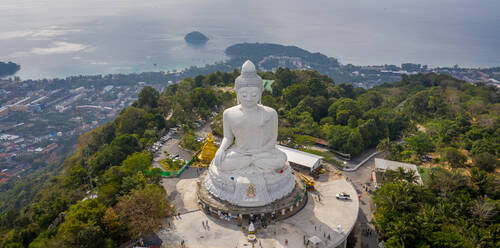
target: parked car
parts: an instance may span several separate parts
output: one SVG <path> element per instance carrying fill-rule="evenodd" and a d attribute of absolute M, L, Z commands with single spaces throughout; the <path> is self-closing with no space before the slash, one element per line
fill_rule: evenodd
<path fill-rule="evenodd" d="M 344 192 L 340 192 L 336 194 L 336 198 L 341 200 L 345 200 L 350 199 L 350 195 Z"/>

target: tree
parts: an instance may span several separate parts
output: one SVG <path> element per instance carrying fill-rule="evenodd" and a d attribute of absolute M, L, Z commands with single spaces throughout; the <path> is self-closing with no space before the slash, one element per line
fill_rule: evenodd
<path fill-rule="evenodd" d="M 105 234 L 100 225 L 102 217 L 104 216 L 106 210 L 105 206 L 96 199 L 92 199 L 83 201 L 70 207 L 63 223 L 58 227 L 58 233 L 67 245 L 74 247 L 100 247 L 104 246 L 104 239 Z"/>
<path fill-rule="evenodd" d="M 87 170 L 80 165 L 76 165 L 71 168 L 69 172 L 69 176 L 67 178 L 66 185 L 75 187 L 75 188 L 83 184 L 87 181 L 88 181 L 88 177 Z"/>
<path fill-rule="evenodd" d="M 441 157 L 443 161 L 448 162 L 451 167 L 455 168 L 464 167 L 466 160 L 467 162 L 467 157 L 455 148 L 451 147 L 448 147 L 441 150 Z"/>
<path fill-rule="evenodd" d="M 499 149 L 498 144 L 487 139 L 483 138 L 484 139 L 477 140 L 473 142 L 471 150 L 471 155 L 475 155 L 486 152 L 486 153 L 495 154 L 496 154 Z"/>
<path fill-rule="evenodd" d="M 92 168 L 94 174 L 109 167 L 113 165 L 119 165 L 129 155 L 141 149 L 138 142 L 136 135 L 125 134 L 119 136 L 114 139 L 110 145 L 104 145 L 102 149 L 95 153 L 90 159 L 89 163 Z"/>
<path fill-rule="evenodd" d="M 375 120 L 374 119 L 370 119 L 368 120 L 358 127 L 358 129 L 363 139 L 366 148 L 367 147 L 372 147 L 377 145 L 382 135 L 380 133 L 379 128 L 378 128 Z"/>
<path fill-rule="evenodd" d="M 324 82 L 317 78 L 313 78 L 305 82 L 309 89 L 309 95 L 316 97 L 319 96 L 326 96 L 327 94 L 327 90 L 326 92 L 327 86 Z"/>
<path fill-rule="evenodd" d="M 386 153 L 389 152 L 390 146 L 390 140 L 389 138 L 385 138 L 383 139 L 382 139 L 379 143 L 376 148 L 377 151 L 381 151 Z M 361 131 L 360 133 L 362 133 Z"/>
<path fill-rule="evenodd" d="M 202 87 L 203 85 L 204 76 L 202 75 L 197 75 L 194 80 L 194 87 Z"/>
<path fill-rule="evenodd" d="M 294 132 L 292 128 L 279 127 L 278 130 L 278 136 L 277 141 L 281 143 L 285 143 L 285 144 L 294 137 Z"/>
<path fill-rule="evenodd" d="M 375 91 L 371 91 L 373 92 L 368 92 L 361 95 L 357 98 L 357 102 L 360 104 L 360 108 L 364 110 L 365 111 L 370 109 L 379 107 L 383 103 L 384 99 L 382 95 Z"/>
<path fill-rule="evenodd" d="M 495 156 L 491 154 L 486 152 L 482 152 L 473 156 L 473 161 L 475 165 L 479 168 L 488 172 L 492 172 L 497 168 L 499 164 L 498 160 Z"/>
<path fill-rule="evenodd" d="M 153 109 L 158 107 L 159 92 L 150 86 L 145 86 L 141 91 L 138 96 L 138 99 L 137 103 L 138 107 L 139 107 L 149 112 Z"/>
<path fill-rule="evenodd" d="M 101 186 L 98 194 L 101 200 L 108 205 L 112 205 L 116 203 L 118 197 L 127 194 L 132 190 L 138 188 L 142 188 L 146 185 L 147 181 L 146 177 L 144 176 L 142 172 L 148 169 L 151 165 L 151 156 L 148 152 L 138 153 L 137 152 L 128 156 L 121 164 L 121 166 L 114 166 L 105 171 L 101 179 Z"/>
<path fill-rule="evenodd" d="M 116 212 L 112 207 L 108 207 L 102 219 L 102 222 L 104 226 L 104 228 L 107 234 L 114 240 L 119 242 L 125 240 L 127 237 L 127 226 L 122 224 L 119 219 L 119 215 Z"/>
<path fill-rule="evenodd" d="M 122 162 L 122 166 L 127 172 L 135 174 L 135 173 L 143 171 L 149 168 L 152 164 L 151 162 L 152 160 L 151 154 L 147 152 L 144 152 L 140 153 L 136 152 L 131 155 L 127 156 L 127 158 Z"/>
<path fill-rule="evenodd" d="M 329 128 L 331 129 L 327 131 L 328 136 L 328 140 L 330 147 L 337 150 L 341 150 L 344 144 L 346 144 L 348 139 L 351 132 L 351 130 L 349 127 L 345 126 L 336 125 Z"/>
<path fill-rule="evenodd" d="M 418 229 L 416 224 L 413 220 L 413 213 L 419 209 L 419 203 L 425 198 L 427 194 L 421 190 L 419 186 L 402 181 L 395 181 L 395 182 L 383 184 L 381 188 L 378 189 L 374 197 L 374 201 L 377 206 L 377 209 L 374 215 L 374 219 L 377 230 L 386 238 L 388 243 L 396 243 L 406 246 L 415 243 L 415 239 L 421 238 L 416 234 Z"/>
<path fill-rule="evenodd" d="M 295 84 L 286 88 L 283 93 L 284 99 L 286 104 L 288 108 L 292 108 L 296 106 L 302 99 L 303 98 L 309 94 L 309 88 L 304 84 Z"/>
<path fill-rule="evenodd" d="M 316 139 L 308 135 L 296 135 L 295 134 L 294 139 L 297 145 L 304 147 L 306 146 L 310 146 L 314 145 Z"/>
<path fill-rule="evenodd" d="M 405 147 L 412 151 L 416 152 L 419 156 L 425 155 L 426 153 L 431 152 L 433 151 L 434 147 L 434 145 L 429 135 L 425 133 L 421 132 L 418 132 L 412 136 L 406 138 L 405 141 Z"/>
<path fill-rule="evenodd" d="M 270 93 L 264 93 L 261 101 L 263 105 L 271 107 L 274 109 L 278 110 L 280 106 L 276 99 L 270 95 L 268 94 Z"/>
<path fill-rule="evenodd" d="M 132 238 L 136 238 L 151 230 L 157 230 L 163 217 L 167 216 L 169 210 L 168 207 L 166 197 L 166 193 L 162 186 L 149 184 L 143 189 L 133 190 L 130 195 L 126 195 L 120 198 L 116 206 L 116 211 L 120 217 L 120 222 L 128 227 L 129 234 Z"/>
<path fill-rule="evenodd" d="M 348 137 L 347 143 L 344 145 L 342 150 L 352 155 L 356 155 L 361 153 L 362 152 L 364 147 L 363 143 L 363 139 L 361 135 L 357 129 L 352 129 Z"/>
<path fill-rule="evenodd" d="M 140 108 L 133 107 L 129 107 L 122 113 L 120 115 L 115 122 L 117 123 L 117 130 L 119 134 L 134 134 L 142 135 L 148 127 L 154 127 L 156 124 L 154 114 L 148 113 L 144 110 Z"/>
<path fill-rule="evenodd" d="M 318 128 L 318 124 L 315 122 L 314 121 L 310 113 L 308 112 L 302 112 L 298 118 L 298 128 L 299 132 L 305 134 L 309 135 L 313 135 L 317 132 Z"/>
<path fill-rule="evenodd" d="M 348 121 L 351 116 L 353 116 L 357 118 L 361 117 L 361 111 L 359 108 L 357 103 L 353 100 L 349 98 L 341 98 L 329 106 L 328 111 L 328 115 L 334 118 L 336 124 L 347 125 Z"/>
<path fill-rule="evenodd" d="M 400 181 L 404 181 L 410 183 L 416 183 L 417 181 L 417 176 L 413 170 L 408 170 L 407 172 L 404 168 L 400 167 L 399 166 L 397 170 L 386 170 L 383 176 L 383 180 L 386 182 L 393 182 L 398 180 Z"/>
<path fill-rule="evenodd" d="M 214 90 L 209 88 L 195 88 L 190 94 L 189 98 L 192 104 L 195 108 L 200 116 L 205 119 L 209 118 L 210 110 L 213 108 L 217 105 L 221 103 L 219 99 L 217 97 Z"/>
<path fill-rule="evenodd" d="M 191 130 L 190 130 L 184 134 L 181 140 L 181 146 L 190 150 L 194 151 L 198 151 L 201 147 L 202 143 L 196 141 L 196 137 L 193 131 Z"/>
<path fill-rule="evenodd" d="M 286 68 L 279 67 L 276 71 L 275 74 L 276 76 L 282 84 L 282 88 L 286 88 L 294 83 L 295 83 L 296 79 L 297 79 L 296 76 L 290 69 Z M 273 89 L 273 93 L 275 91 L 274 87 Z"/>

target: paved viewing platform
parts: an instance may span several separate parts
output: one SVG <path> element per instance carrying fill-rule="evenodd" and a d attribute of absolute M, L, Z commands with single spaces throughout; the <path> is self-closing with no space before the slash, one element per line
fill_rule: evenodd
<path fill-rule="evenodd" d="M 320 176 L 315 185 L 315 191 L 309 192 L 307 202 L 303 209 L 288 218 L 271 223 L 265 228 L 258 226 L 256 233 L 257 239 L 254 247 L 285 248 L 305 247 L 304 238 L 308 239 L 316 235 L 321 241 L 318 247 L 344 247 L 346 239 L 356 222 L 359 208 L 359 201 L 357 197 L 357 193 L 352 185 L 343 178 L 332 175 L 329 176 L 325 174 Z M 190 168 L 179 178 L 167 178 L 162 181 L 168 192 L 169 198 L 181 215 L 166 219 L 164 229 L 160 229 L 157 233 L 167 247 L 179 247 L 183 240 L 185 247 L 193 248 L 252 247 L 252 243 L 247 241 L 247 233 L 242 231 L 242 227 L 212 215 L 208 215 L 202 210 L 196 193 L 200 172 L 198 168 Z M 338 200 L 335 196 L 340 191 L 351 195 L 351 200 Z M 340 224 L 342 232 L 336 231 Z M 201 224 L 208 221 L 208 227 Z"/>

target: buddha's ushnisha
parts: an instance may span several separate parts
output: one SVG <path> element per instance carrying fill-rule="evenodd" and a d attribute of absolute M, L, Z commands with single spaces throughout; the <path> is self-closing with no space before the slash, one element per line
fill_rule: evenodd
<path fill-rule="evenodd" d="M 242 67 L 241 75 L 235 81 L 235 90 L 237 95 L 238 105 L 226 109 L 223 114 L 223 140 L 212 161 L 205 182 L 205 186 L 212 195 L 238 206 L 263 206 L 283 197 L 290 193 L 295 186 L 295 180 L 289 167 L 286 163 L 286 154 L 276 148 L 278 124 L 278 116 L 274 109 L 260 104 L 263 88 L 262 79 L 257 75 L 255 67 L 251 61 L 246 61 Z"/>

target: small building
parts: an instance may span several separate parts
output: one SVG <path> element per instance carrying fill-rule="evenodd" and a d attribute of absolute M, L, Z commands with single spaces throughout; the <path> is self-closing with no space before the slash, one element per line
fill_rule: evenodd
<path fill-rule="evenodd" d="M 53 143 L 49 145 L 42 150 L 42 152 L 46 154 L 47 153 L 51 152 L 53 150 L 59 146 L 55 143 Z"/>
<path fill-rule="evenodd" d="M 289 162 L 290 166 L 295 167 L 304 168 L 312 172 L 320 168 L 323 157 L 321 156 L 305 152 L 291 148 L 283 146 L 277 145 L 277 148 L 283 152 L 287 155 L 287 161 Z"/>
<path fill-rule="evenodd" d="M 319 138 L 315 138 L 315 144 L 316 144 L 323 147 L 329 147 L 329 142 L 326 140 Z"/>
<path fill-rule="evenodd" d="M 322 244 L 322 240 L 318 237 L 317 236 L 313 236 L 308 239 L 308 240 L 311 244 L 312 246 L 310 247 L 318 247 Z"/>
<path fill-rule="evenodd" d="M 263 86 L 264 90 L 269 91 L 272 95 L 272 86 L 275 80 L 267 80 L 266 79 L 262 80 L 263 82 Z"/>
<path fill-rule="evenodd" d="M 414 172 L 417 177 L 417 182 L 422 185 L 422 181 L 416 165 L 412 164 L 388 160 L 383 159 L 375 158 L 375 169 L 372 173 L 372 179 L 376 188 L 380 186 L 379 184 L 381 183 L 383 174 L 388 170 L 398 170 L 398 168 L 402 168 L 406 171 L 414 171 Z"/>

